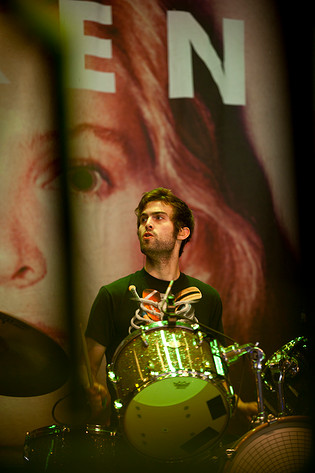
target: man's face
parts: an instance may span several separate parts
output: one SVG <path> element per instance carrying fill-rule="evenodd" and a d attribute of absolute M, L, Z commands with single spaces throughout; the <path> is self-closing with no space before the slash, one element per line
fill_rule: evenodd
<path fill-rule="evenodd" d="M 141 252 L 148 256 L 160 255 L 161 256 L 171 254 L 176 246 L 180 247 L 180 241 L 177 241 L 174 225 L 172 220 L 173 214 L 173 208 L 169 205 L 159 201 L 154 201 L 148 203 L 140 216 L 140 224 L 138 230 L 138 237 L 139 237 Z"/>

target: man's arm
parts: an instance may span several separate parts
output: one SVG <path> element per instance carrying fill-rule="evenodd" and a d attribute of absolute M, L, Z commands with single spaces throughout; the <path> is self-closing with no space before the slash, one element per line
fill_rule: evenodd
<path fill-rule="evenodd" d="M 93 380 L 96 381 L 98 372 L 103 359 L 105 356 L 106 347 L 105 347 L 89 337 L 86 337 L 86 341 L 88 354 Z"/>
<path fill-rule="evenodd" d="M 88 399 L 91 409 L 91 415 L 92 419 L 100 420 L 103 424 L 110 425 L 110 418 L 111 398 L 106 381 L 104 386 L 97 381 L 97 376 L 104 357 L 106 363 L 105 347 L 94 340 L 92 338 L 86 337 L 87 349 L 93 382 L 93 386 L 90 386 L 87 390 Z"/>

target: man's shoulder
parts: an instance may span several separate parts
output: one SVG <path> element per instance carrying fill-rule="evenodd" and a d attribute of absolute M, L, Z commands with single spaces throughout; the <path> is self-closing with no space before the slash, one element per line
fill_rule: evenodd
<path fill-rule="evenodd" d="M 136 281 L 142 277 L 142 270 L 140 270 L 133 273 L 131 273 L 116 280 L 104 285 L 100 288 L 100 292 L 103 293 L 113 293 L 120 292 L 120 291 L 128 289 L 131 284 L 135 281 Z"/>
<path fill-rule="evenodd" d="M 214 287 L 207 283 L 206 283 L 199 279 L 189 275 L 182 273 L 183 279 L 185 279 L 185 284 L 187 284 L 190 286 L 194 286 L 200 289 L 201 293 L 204 295 L 208 294 L 210 296 L 220 298 L 219 292 Z"/>

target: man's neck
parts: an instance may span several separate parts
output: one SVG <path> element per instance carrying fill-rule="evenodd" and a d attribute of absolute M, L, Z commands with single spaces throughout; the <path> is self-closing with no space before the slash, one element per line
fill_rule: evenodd
<path fill-rule="evenodd" d="M 158 279 L 166 281 L 177 280 L 180 275 L 180 271 L 178 261 L 178 259 L 175 261 L 166 260 L 168 261 L 159 260 L 158 262 L 151 259 L 147 257 L 144 268 L 150 275 Z"/>

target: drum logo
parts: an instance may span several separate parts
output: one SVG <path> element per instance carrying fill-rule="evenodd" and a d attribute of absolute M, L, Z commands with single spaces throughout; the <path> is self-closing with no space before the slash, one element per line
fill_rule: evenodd
<path fill-rule="evenodd" d="M 190 382 L 185 380 L 177 380 L 179 381 L 174 381 L 173 384 L 176 389 L 183 389 L 187 388 L 190 384 Z"/>

